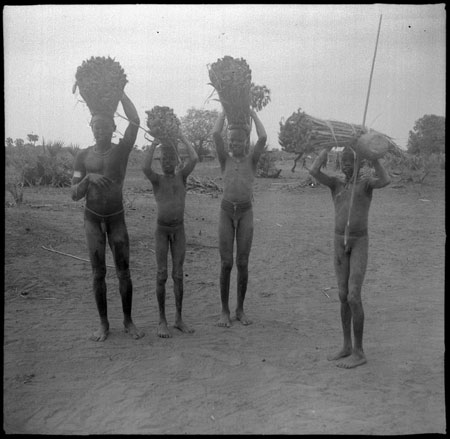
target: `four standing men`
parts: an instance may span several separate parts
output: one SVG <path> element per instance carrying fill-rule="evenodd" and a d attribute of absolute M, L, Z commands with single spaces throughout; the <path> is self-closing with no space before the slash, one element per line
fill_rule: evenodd
<path fill-rule="evenodd" d="M 134 326 L 131 316 L 132 300 L 132 284 L 129 267 L 129 240 L 124 215 L 122 189 L 129 155 L 134 145 L 140 121 L 136 109 L 124 92 L 121 101 L 125 113 L 130 123 L 118 145 L 111 143 L 112 135 L 116 128 L 112 115 L 96 114 L 92 117 L 91 126 L 96 143 L 76 155 L 71 189 L 73 200 L 86 199 L 84 222 L 87 243 L 93 274 L 93 288 L 101 326 L 91 337 L 94 341 L 103 341 L 108 337 L 109 327 L 107 309 L 105 248 L 107 239 L 112 251 L 119 283 L 124 319 L 124 329 L 136 339 L 145 335 Z M 319 182 L 330 188 L 335 208 L 334 266 L 338 283 L 344 341 L 343 348 L 335 354 L 329 356 L 328 360 L 339 360 L 337 367 L 352 368 L 367 363 L 362 344 L 364 319 L 361 294 L 368 256 L 368 216 L 373 189 L 381 188 L 390 183 L 389 176 L 378 160 L 372 161 L 377 177 L 361 179 L 358 175 L 353 180 L 356 160 L 354 149 L 346 148 L 342 155 L 342 169 L 346 181 L 324 174 L 320 170 L 326 159 L 328 150 L 321 151 L 309 173 Z M 249 147 L 250 125 L 229 126 L 229 152 L 227 152 L 222 134 L 226 113 L 220 114 L 212 133 L 216 148 L 224 183 L 219 220 L 219 247 L 221 263 L 220 276 L 221 315 L 218 326 L 231 327 L 229 303 L 230 276 L 233 264 L 233 247 L 236 240 L 237 292 L 236 319 L 244 325 L 252 323 L 243 311 L 248 279 L 248 265 L 253 235 L 253 185 L 258 161 L 265 147 L 267 137 L 264 127 L 253 109 L 250 114 L 255 124 L 258 140 L 249 154 L 244 153 Z M 168 277 L 167 258 L 170 248 L 172 259 L 172 273 L 176 306 L 175 328 L 185 333 L 194 332 L 182 321 L 183 281 L 183 268 L 186 243 L 184 225 L 185 198 L 187 177 L 193 170 L 198 160 L 195 150 L 180 132 L 179 139 L 187 148 L 189 159 L 181 169 L 176 169 L 177 162 L 176 145 L 161 144 L 161 158 L 162 176 L 152 169 L 154 153 L 159 141 L 153 141 L 143 167 L 143 172 L 152 184 L 157 206 L 157 223 L 155 231 L 157 270 L 156 290 L 160 319 L 157 335 L 163 338 L 171 337 L 165 314 L 165 285 Z M 350 335 L 353 321 L 354 345 Z M 353 189 L 354 193 L 353 207 L 351 194 Z M 352 216 L 347 214 L 353 208 Z"/>

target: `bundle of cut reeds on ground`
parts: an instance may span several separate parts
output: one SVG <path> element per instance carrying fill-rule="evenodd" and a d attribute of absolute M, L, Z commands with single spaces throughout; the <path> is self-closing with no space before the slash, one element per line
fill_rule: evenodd
<path fill-rule="evenodd" d="M 171 145 L 176 147 L 180 134 L 180 121 L 172 109 L 166 106 L 154 106 L 150 111 L 146 111 L 147 117 L 146 123 L 149 130 L 150 135 L 157 139 L 167 146 Z"/>
<path fill-rule="evenodd" d="M 193 176 L 190 176 L 187 181 L 187 190 L 194 192 L 201 193 L 206 193 L 215 194 L 220 193 L 224 190 L 217 184 L 215 180 L 207 177 L 202 179 L 197 178 Z"/>
<path fill-rule="evenodd" d="M 217 92 L 225 112 L 229 126 L 231 129 L 235 126 L 250 125 L 250 113 L 251 97 L 250 93 L 251 87 L 251 70 L 246 61 L 242 58 L 234 58 L 230 56 L 225 56 L 209 66 L 209 77 L 211 81 L 210 85 L 214 87 Z"/>
<path fill-rule="evenodd" d="M 74 94 L 77 87 L 81 96 L 88 107 L 92 115 L 101 113 L 113 116 L 123 95 L 123 91 L 127 81 L 125 73 L 119 62 L 116 61 L 110 57 L 92 57 L 86 60 L 78 67 L 75 75 L 76 81 L 72 90 Z"/>
<path fill-rule="evenodd" d="M 392 151 L 398 150 L 399 148 L 390 137 L 374 130 L 368 129 L 360 125 L 330 120 L 324 120 L 313 117 L 303 112 L 299 109 L 290 116 L 285 122 L 280 121 L 279 143 L 286 152 L 294 152 L 298 154 L 312 152 L 319 152 L 322 148 L 345 147 L 355 147 L 358 141 L 363 135 L 370 134 L 379 138 L 385 139 L 387 148 Z"/>

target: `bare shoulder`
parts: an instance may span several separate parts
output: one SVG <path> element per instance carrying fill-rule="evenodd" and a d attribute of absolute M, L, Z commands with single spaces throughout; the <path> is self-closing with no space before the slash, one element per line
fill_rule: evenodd
<path fill-rule="evenodd" d="M 85 148 L 80 150 L 77 154 L 76 157 L 78 161 L 84 161 L 84 160 L 93 150 L 94 146 L 89 146 Z"/>

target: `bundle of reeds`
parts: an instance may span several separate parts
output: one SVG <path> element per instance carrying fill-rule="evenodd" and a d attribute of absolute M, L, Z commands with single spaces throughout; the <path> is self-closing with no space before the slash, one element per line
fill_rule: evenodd
<path fill-rule="evenodd" d="M 395 150 L 400 149 L 389 136 L 367 128 L 360 125 L 331 120 L 324 120 L 313 117 L 298 109 L 284 122 L 280 121 L 279 143 L 284 151 L 299 153 L 317 152 L 322 149 L 326 148 L 341 147 L 349 147 L 358 148 L 365 152 L 370 150 L 372 154 L 371 158 L 375 158 L 375 150 L 378 149 L 378 158 L 382 156 L 388 150 Z"/>
<path fill-rule="evenodd" d="M 176 146 L 180 135 L 180 121 L 172 109 L 166 106 L 155 106 L 150 110 L 146 111 L 147 117 L 146 123 L 149 130 L 149 134 L 160 141 L 164 145 L 171 146 Z"/>
<path fill-rule="evenodd" d="M 92 115 L 101 113 L 113 116 L 122 97 L 124 88 L 127 82 L 126 76 L 123 69 L 119 63 L 110 57 L 92 57 L 86 60 L 78 67 L 75 75 L 76 81 L 72 90 L 74 94 L 77 87 L 81 96 L 88 107 Z"/>
<path fill-rule="evenodd" d="M 219 99 L 222 104 L 230 129 L 236 126 L 249 125 L 250 121 L 250 109 L 251 99 L 250 95 L 251 85 L 251 70 L 246 61 L 242 58 L 234 58 L 230 56 L 225 56 L 209 66 L 209 77 L 212 85 L 218 93 Z"/>

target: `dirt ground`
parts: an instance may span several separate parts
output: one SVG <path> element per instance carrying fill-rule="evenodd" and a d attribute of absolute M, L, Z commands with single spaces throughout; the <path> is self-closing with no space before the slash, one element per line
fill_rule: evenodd
<path fill-rule="evenodd" d="M 365 317 L 364 346 L 368 363 L 351 371 L 338 368 L 325 357 L 342 344 L 338 297 L 332 259 L 333 231 L 333 206 L 328 188 L 299 185 L 304 173 L 288 171 L 293 163 L 281 163 L 283 171 L 279 179 L 256 179 L 254 207 L 255 229 L 245 310 L 254 323 L 246 327 L 235 321 L 230 329 L 216 327 L 220 309 L 217 228 L 220 196 L 192 192 L 187 194 L 186 211 L 187 254 L 185 264 L 184 320 L 196 330 L 194 334 L 183 334 L 172 328 L 173 339 L 160 339 L 156 334 L 158 315 L 155 293 L 155 263 L 154 246 L 155 204 L 149 184 L 137 168 L 128 171 L 125 187 L 127 207 L 126 219 L 130 235 L 134 323 L 147 334 L 136 341 L 123 332 L 120 299 L 114 268 L 108 268 L 107 280 L 111 334 L 103 344 L 87 339 L 97 327 L 98 318 L 91 287 L 90 264 L 67 255 L 87 258 L 82 218 L 83 203 L 70 201 L 70 189 L 25 188 L 23 206 L 5 207 L 5 252 L 3 426 L 5 433 L 60 434 L 365 434 L 389 435 L 445 432 L 444 347 L 445 184 L 443 171 L 420 184 L 395 184 L 374 192 L 371 210 L 369 263 L 363 290 Z M 217 162 L 198 164 L 194 176 L 219 175 Z M 175 317 L 171 278 L 167 284 L 167 313 L 170 324 Z M 235 267 L 232 272 L 231 309 L 236 305 Z"/>

